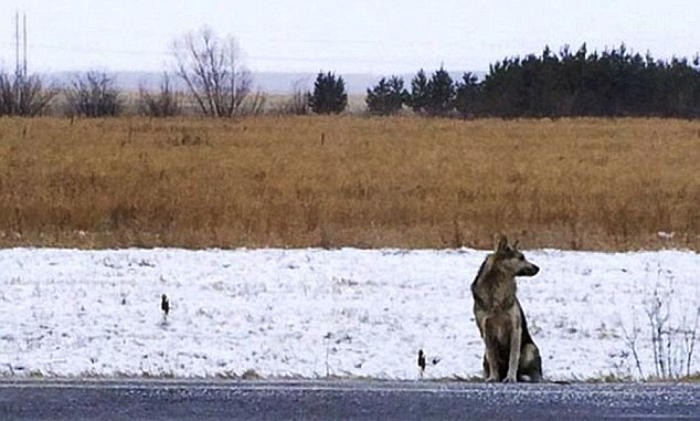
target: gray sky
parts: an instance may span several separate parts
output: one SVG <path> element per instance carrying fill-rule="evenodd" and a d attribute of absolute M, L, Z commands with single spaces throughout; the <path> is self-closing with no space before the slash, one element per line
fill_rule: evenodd
<path fill-rule="evenodd" d="M 540 51 L 546 43 L 556 51 L 565 43 L 576 49 L 585 40 L 591 49 L 601 50 L 624 42 L 636 52 L 651 51 L 655 57 L 669 58 L 673 55 L 690 57 L 700 50 L 700 1 L 670 0 L 507 1 L 327 0 L 317 1 L 287 0 L 259 1 L 171 0 L 3 0 L 0 4 L 0 63 L 6 70 L 14 67 L 14 11 L 25 11 L 28 19 L 29 71 L 83 70 L 87 69 L 160 71 L 169 67 L 169 44 L 179 35 L 207 24 L 221 35 L 231 34 L 238 40 L 248 67 L 255 71 L 314 72 L 321 69 L 349 73 L 368 73 L 383 74 L 413 72 L 420 68 L 433 69 L 443 64 L 449 70 L 488 70 L 488 64 L 504 57 Z"/>

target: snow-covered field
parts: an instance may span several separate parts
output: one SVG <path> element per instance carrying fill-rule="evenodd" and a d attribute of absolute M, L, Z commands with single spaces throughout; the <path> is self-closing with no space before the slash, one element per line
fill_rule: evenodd
<path fill-rule="evenodd" d="M 419 374 L 416 363 L 418 348 L 442 360 L 426 370 L 426 378 L 479 376 L 483 347 L 473 320 L 470 284 L 486 252 L 467 249 L 457 250 L 282 250 L 278 249 L 189 251 L 177 249 L 89 251 L 21 248 L 0 250 L 0 376 L 238 376 L 250 369 L 262 377 L 366 376 L 380 378 L 416 379 Z M 661 316 L 670 311 L 667 328 L 693 328 L 700 301 L 700 255 L 693 252 L 670 251 L 615 254 L 537 250 L 525 254 L 542 269 L 536 277 L 519 279 L 519 294 L 534 338 L 542 353 L 545 377 L 552 379 L 585 379 L 608 375 L 639 376 L 627 339 L 638 329 L 636 345 L 644 376 L 655 374 L 648 311 L 653 306 L 655 290 L 662 303 Z M 681 366 L 686 344 L 681 332 L 675 332 L 669 362 Z M 165 321 L 159 306 L 162 293 L 169 295 L 173 309 Z M 695 357 L 690 371 L 700 371 L 700 357 Z"/>

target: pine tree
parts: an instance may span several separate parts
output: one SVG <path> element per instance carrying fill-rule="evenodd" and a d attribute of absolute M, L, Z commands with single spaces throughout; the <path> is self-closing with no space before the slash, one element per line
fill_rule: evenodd
<path fill-rule="evenodd" d="M 455 91 L 455 87 L 449 73 L 442 67 L 432 75 L 432 76 L 427 86 L 428 90 L 428 100 L 424 110 L 431 116 L 446 116 L 454 109 Z"/>
<path fill-rule="evenodd" d="M 418 114 L 424 114 L 429 100 L 428 80 L 423 69 L 420 69 L 411 82 L 411 91 L 409 104 L 413 111 Z"/>
<path fill-rule="evenodd" d="M 479 109 L 479 104 L 480 86 L 478 82 L 478 78 L 472 72 L 465 72 L 461 81 L 456 83 L 455 107 L 460 114 L 465 117 L 475 115 Z"/>
<path fill-rule="evenodd" d="M 383 77 L 373 89 L 367 89 L 367 95 L 365 100 L 368 107 L 369 112 L 374 115 L 390 115 L 395 114 L 400 111 L 403 105 L 408 99 L 408 92 L 403 88 L 404 84 L 403 79 L 397 76 L 393 76 L 388 80 Z"/>
<path fill-rule="evenodd" d="M 347 107 L 347 95 L 344 82 L 341 76 L 337 76 L 331 72 L 325 73 L 319 72 L 315 81 L 313 94 L 308 94 L 308 103 L 313 112 L 320 114 L 336 114 L 341 112 Z"/>

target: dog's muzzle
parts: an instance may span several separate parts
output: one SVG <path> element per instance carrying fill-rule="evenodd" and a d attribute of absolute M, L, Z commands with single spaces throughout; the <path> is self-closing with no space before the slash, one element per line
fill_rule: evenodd
<path fill-rule="evenodd" d="M 539 267 L 533 264 L 529 266 L 525 267 L 519 271 L 516 275 L 517 276 L 532 276 L 536 275 L 539 271 Z"/>

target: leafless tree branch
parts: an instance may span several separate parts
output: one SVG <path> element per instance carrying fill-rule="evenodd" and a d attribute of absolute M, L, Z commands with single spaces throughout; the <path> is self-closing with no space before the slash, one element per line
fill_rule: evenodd
<path fill-rule="evenodd" d="M 252 78 L 249 72 L 243 67 L 239 55 L 239 50 L 235 41 L 232 37 L 221 38 L 214 34 L 211 29 L 204 27 L 194 34 L 189 33 L 173 43 L 173 53 L 176 63 L 176 75 L 182 79 L 203 114 L 207 116 L 218 117 L 231 117 L 239 114 L 243 111 L 242 104 L 251 91 Z"/>

